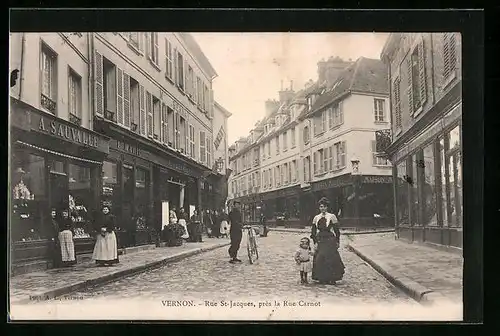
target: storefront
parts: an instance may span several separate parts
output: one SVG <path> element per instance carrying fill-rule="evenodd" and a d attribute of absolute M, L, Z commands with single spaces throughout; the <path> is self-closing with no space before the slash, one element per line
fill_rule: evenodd
<path fill-rule="evenodd" d="M 270 225 L 300 226 L 302 222 L 300 218 L 300 194 L 301 192 L 300 185 L 289 187 L 261 194 L 260 195 L 260 202 L 254 202 L 252 205 L 254 220 L 258 222 L 261 210 Z"/>
<path fill-rule="evenodd" d="M 413 241 L 425 241 L 438 244 L 457 247 L 462 247 L 463 208 L 462 193 L 462 159 L 461 118 L 461 102 L 410 141 L 407 146 L 398 150 L 395 155 L 393 172 L 396 180 L 395 187 L 396 226 L 398 236 Z"/>
<path fill-rule="evenodd" d="M 95 120 L 95 129 L 106 134 L 111 137 L 109 155 L 104 162 L 102 172 L 102 187 L 103 193 L 102 204 L 108 205 L 120 224 L 118 232 L 118 242 L 120 247 L 134 246 L 157 242 L 158 233 L 164 223 L 168 223 L 168 210 L 184 208 L 189 213 L 201 205 L 202 174 L 206 168 L 187 158 L 182 158 L 171 149 L 151 141 L 111 123 L 101 120 Z"/>
<path fill-rule="evenodd" d="M 302 196 L 303 200 L 303 212 L 304 218 L 310 222 L 319 211 L 317 202 L 323 197 L 326 197 L 330 202 L 329 212 L 336 214 L 342 227 L 363 227 L 392 226 L 393 220 L 393 213 L 392 176 L 374 175 L 357 175 L 345 174 L 340 176 L 312 183 L 311 188 L 308 192 L 304 192 Z"/>
<path fill-rule="evenodd" d="M 97 133 L 60 119 L 11 97 L 10 187 L 11 193 L 11 218 L 10 232 L 12 260 L 12 270 L 14 274 L 23 273 L 29 265 L 36 269 L 51 267 L 57 232 L 52 224 L 51 211 L 68 212 L 73 223 L 76 255 L 92 252 L 94 241 L 92 235 L 94 231 L 93 216 L 99 207 L 100 189 L 100 173 L 103 161 L 109 151 L 109 139 Z"/>

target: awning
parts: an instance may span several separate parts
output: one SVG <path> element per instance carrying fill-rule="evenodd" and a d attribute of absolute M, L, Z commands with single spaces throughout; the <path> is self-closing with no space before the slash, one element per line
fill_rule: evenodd
<path fill-rule="evenodd" d="M 26 143 L 18 140 L 16 143 L 20 144 L 27 147 L 39 150 L 44 152 L 63 157 L 67 158 L 84 162 L 96 164 L 101 164 L 102 166 L 102 162 L 98 161 L 91 160 L 73 156 L 61 153 L 41 147 Z"/>

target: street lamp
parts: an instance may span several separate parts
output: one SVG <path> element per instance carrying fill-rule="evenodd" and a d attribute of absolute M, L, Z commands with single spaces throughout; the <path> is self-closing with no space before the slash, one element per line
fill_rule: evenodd
<path fill-rule="evenodd" d="M 359 168 L 360 160 L 354 155 L 351 159 L 352 170 L 354 189 L 354 209 L 356 220 L 356 227 L 359 228 L 360 226 L 359 201 L 359 194 L 361 186 L 361 182 L 360 180 L 361 176 L 359 173 Z"/>

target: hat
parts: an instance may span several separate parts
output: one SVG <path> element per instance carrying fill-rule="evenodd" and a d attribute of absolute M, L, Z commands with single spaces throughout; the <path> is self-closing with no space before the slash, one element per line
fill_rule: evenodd
<path fill-rule="evenodd" d="M 329 206 L 330 202 L 329 201 L 326 197 L 322 197 L 318 202 L 319 205 Z"/>

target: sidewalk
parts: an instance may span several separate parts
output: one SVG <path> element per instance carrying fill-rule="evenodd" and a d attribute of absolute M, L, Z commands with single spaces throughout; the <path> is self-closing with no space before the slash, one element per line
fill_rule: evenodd
<path fill-rule="evenodd" d="M 391 282 L 402 289 L 419 302 L 430 304 L 441 302 L 462 303 L 463 259 L 461 255 L 440 250 L 420 244 L 413 244 L 395 239 L 394 234 L 387 233 L 368 235 L 358 235 L 349 237 L 349 245 L 353 251 L 383 275 Z"/>
<path fill-rule="evenodd" d="M 395 232 L 394 228 L 370 228 L 366 229 L 346 228 L 340 228 L 341 234 L 346 235 L 367 234 L 376 233 L 380 233 Z M 308 227 L 303 229 L 295 228 L 272 227 L 268 229 L 271 231 L 282 232 L 301 233 L 310 234 L 312 228 Z"/>
<path fill-rule="evenodd" d="M 111 267 L 97 267 L 94 261 L 83 262 L 70 268 L 52 269 L 41 272 L 35 272 L 12 277 L 10 281 L 10 296 L 11 304 L 23 304 L 31 301 L 42 300 L 65 295 L 75 291 L 83 289 L 89 286 L 99 285 L 164 265 L 200 253 L 229 245 L 229 239 L 205 239 L 204 243 L 186 243 L 179 247 L 162 247 L 125 254 L 120 256 L 120 263 Z"/>

